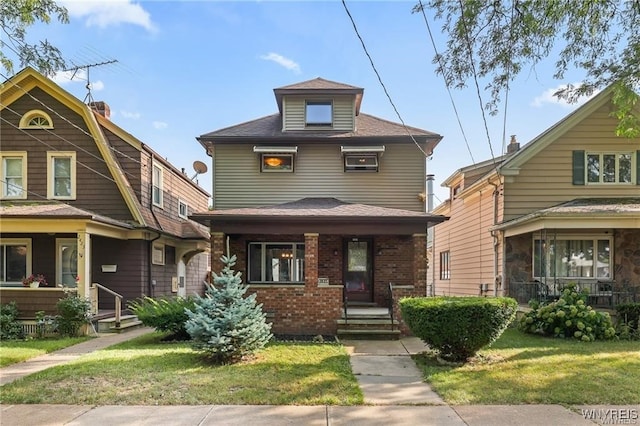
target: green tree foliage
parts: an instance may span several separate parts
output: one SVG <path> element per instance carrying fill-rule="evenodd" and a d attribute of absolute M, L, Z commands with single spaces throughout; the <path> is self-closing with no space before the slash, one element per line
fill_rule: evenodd
<path fill-rule="evenodd" d="M 3 34 L 0 38 L 0 64 L 11 75 L 14 71 L 13 57 L 18 59 L 21 67 L 29 65 L 37 69 L 45 75 L 52 75 L 57 71 L 65 67 L 65 62 L 59 50 L 45 39 L 33 44 L 28 43 L 26 35 L 27 28 L 38 22 L 50 23 L 53 15 L 62 23 L 68 23 L 68 14 L 66 8 L 59 6 L 52 0 L 0 0 L 0 24 Z"/>
<path fill-rule="evenodd" d="M 214 284 L 208 286 L 204 297 L 196 296 L 195 309 L 186 311 L 189 317 L 185 327 L 194 342 L 194 348 L 204 353 L 208 358 L 217 363 L 225 363 L 234 362 L 264 347 L 271 338 L 271 325 L 266 322 L 266 316 L 262 310 L 262 305 L 256 304 L 256 294 L 244 297 L 248 287 L 242 283 L 240 271 L 236 273 L 232 268 L 235 264 L 236 256 L 231 257 L 223 256 L 221 259 L 225 266 L 221 275 L 214 274 Z"/>
<path fill-rule="evenodd" d="M 585 342 L 615 338 L 615 331 L 609 313 L 596 311 L 586 304 L 588 292 L 578 290 L 576 284 L 569 284 L 563 289 L 562 294 L 558 300 L 547 304 L 535 302 L 530 303 L 532 310 L 524 315 L 520 320 L 518 327 L 523 332 L 563 338 L 574 338 Z"/>
<path fill-rule="evenodd" d="M 190 338 L 189 334 L 186 330 L 185 325 L 188 318 L 186 311 L 191 309 L 195 306 L 194 299 L 190 297 L 185 298 L 181 297 L 171 298 L 164 297 L 154 298 L 146 296 L 134 301 L 129 302 L 128 307 L 138 318 L 145 325 L 154 328 L 159 331 L 172 333 L 170 338 L 177 340 L 187 340 Z"/>
<path fill-rule="evenodd" d="M 489 298 L 483 297 L 439 297 L 404 298 L 399 301 L 402 317 L 413 334 L 421 339 L 430 347 L 438 351 L 441 358 L 448 361 L 463 362 L 474 355 L 481 348 L 494 342 L 515 318 L 518 305 L 515 299 L 504 297 Z"/>
<path fill-rule="evenodd" d="M 24 338 L 23 330 L 19 320 L 17 319 L 19 313 L 17 305 L 15 301 L 8 302 L 10 303 L 0 305 L 0 340 L 20 339 Z"/>
<path fill-rule="evenodd" d="M 636 106 L 640 84 L 640 2 L 624 0 L 599 1 L 573 0 L 560 1 L 542 0 L 513 0 L 497 1 L 475 0 L 420 0 L 412 12 L 434 11 L 436 19 L 443 21 L 442 30 L 448 37 L 446 48 L 433 59 L 438 71 L 452 87 L 465 87 L 470 77 L 489 80 L 485 88 L 492 94 L 485 108 L 495 115 L 500 96 L 517 74 L 526 69 L 535 70 L 536 64 L 551 56 L 556 57 L 554 78 L 562 80 L 570 67 L 582 70 L 585 74 L 581 85 L 571 86 L 555 95 L 573 102 L 583 95 L 588 95 L 599 89 L 614 85 L 614 103 L 618 109 L 612 114 L 619 119 L 618 135 L 637 138 L 640 134 L 640 117 Z"/>

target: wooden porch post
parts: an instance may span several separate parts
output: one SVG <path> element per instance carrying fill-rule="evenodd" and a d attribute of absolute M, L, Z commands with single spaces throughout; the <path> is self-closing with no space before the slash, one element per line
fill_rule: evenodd
<path fill-rule="evenodd" d="M 91 269 L 91 241 L 90 234 L 85 231 L 77 232 L 77 248 L 78 252 L 77 261 L 77 271 L 80 278 L 78 284 L 77 293 L 79 297 L 88 298 L 90 297 Z"/>

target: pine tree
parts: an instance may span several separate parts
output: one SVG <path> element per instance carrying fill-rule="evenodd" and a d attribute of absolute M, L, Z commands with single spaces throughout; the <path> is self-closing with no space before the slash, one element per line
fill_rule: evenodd
<path fill-rule="evenodd" d="M 226 363 L 238 361 L 244 356 L 251 354 L 264 347 L 271 338 L 271 325 L 266 322 L 266 315 L 262 312 L 262 304 L 256 304 L 256 294 L 244 297 L 248 287 L 242 283 L 241 272 L 236 272 L 232 269 L 236 261 L 236 255 L 229 257 L 224 255 L 221 259 L 225 266 L 220 275 L 214 273 L 214 285 L 208 285 L 204 297 L 196 296 L 195 310 L 187 310 L 188 320 L 184 326 L 194 342 L 194 348 L 199 351 L 204 352 L 206 356 L 216 363 Z"/>

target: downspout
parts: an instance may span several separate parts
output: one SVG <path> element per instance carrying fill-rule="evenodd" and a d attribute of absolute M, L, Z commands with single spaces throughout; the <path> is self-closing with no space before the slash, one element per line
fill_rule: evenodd
<path fill-rule="evenodd" d="M 152 266 L 153 246 L 153 242 L 161 238 L 161 233 L 157 232 L 157 236 L 154 238 L 148 241 L 147 249 L 148 259 L 147 265 L 148 271 L 148 288 L 150 297 L 154 297 L 155 289 L 154 283 L 152 279 Z M 153 209 L 153 161 L 154 157 L 152 154 L 151 161 L 152 167 L 149 168 L 151 176 L 149 181 L 150 183 L 149 194 L 151 195 L 149 199 L 149 209 L 158 227 L 162 228 L 157 218 Z"/>
<path fill-rule="evenodd" d="M 502 287 L 502 276 L 498 277 L 498 272 L 499 268 L 498 263 L 499 255 L 500 239 L 495 230 L 490 232 L 493 238 L 493 272 L 494 280 L 493 293 L 494 297 L 498 297 L 498 286 Z M 493 199 L 493 221 L 492 225 L 495 226 L 497 223 L 498 212 L 498 208 L 499 186 L 495 184 L 490 181 L 487 182 L 494 188 L 492 195 Z"/>
<path fill-rule="evenodd" d="M 432 274 L 432 279 L 429 283 L 428 276 L 428 271 L 427 273 L 427 277 L 426 296 L 434 296 L 435 292 L 435 266 L 434 268 L 435 260 L 435 230 L 433 224 L 432 227 L 427 229 L 428 241 L 430 235 L 432 258 L 431 265 L 427 266 L 431 268 Z M 426 174 L 427 192 L 427 212 L 431 213 L 433 209 L 433 204 L 434 194 L 433 190 L 434 174 Z"/>

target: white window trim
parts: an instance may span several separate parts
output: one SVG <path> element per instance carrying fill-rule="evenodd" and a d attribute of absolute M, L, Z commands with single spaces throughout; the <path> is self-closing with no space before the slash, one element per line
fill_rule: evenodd
<path fill-rule="evenodd" d="M 161 243 L 154 242 L 152 245 L 152 249 L 151 258 L 152 264 L 157 265 L 165 265 L 166 258 L 165 257 L 165 244 Z M 156 251 L 156 250 L 161 251 L 162 255 L 162 259 L 157 261 L 155 255 Z"/>
<path fill-rule="evenodd" d="M 19 129 L 54 129 L 53 122 L 50 117 L 45 111 L 35 109 L 27 112 L 21 118 L 19 124 Z M 49 125 L 45 126 L 37 126 L 29 125 L 29 122 L 34 118 L 39 116 L 42 117 L 48 121 Z"/>
<path fill-rule="evenodd" d="M 184 201 L 181 199 L 179 199 L 178 202 L 178 215 L 179 217 L 184 219 L 188 219 L 188 204 Z M 185 210 L 185 214 L 182 214 L 181 211 L 181 206 L 184 206 Z"/>
<path fill-rule="evenodd" d="M 152 204 L 157 207 L 163 208 L 164 194 L 163 196 L 164 187 L 163 189 L 164 177 L 164 169 L 160 163 L 154 161 L 152 164 L 151 183 L 151 196 Z M 155 174 L 155 168 L 159 169 L 160 173 L 158 186 L 154 180 Z M 159 199 L 157 202 L 154 198 L 154 188 L 157 186 L 159 189 Z"/>
<path fill-rule="evenodd" d="M 597 277 L 597 272 L 593 265 L 592 268 L 593 277 L 582 277 L 574 276 L 564 277 L 554 277 L 559 280 L 577 280 L 586 281 L 590 280 L 597 281 L 611 281 L 615 278 L 613 277 L 614 259 L 614 239 L 612 233 L 610 232 L 606 234 L 604 233 L 582 233 L 568 234 L 566 233 L 547 236 L 545 243 L 552 243 L 555 241 L 581 241 L 590 240 L 594 242 L 594 247 L 597 251 L 597 244 L 598 240 L 609 240 L 609 277 Z M 536 253 L 535 246 L 536 241 L 542 240 L 539 235 L 534 234 L 532 240 L 532 253 L 531 257 L 532 261 L 531 270 L 534 279 L 554 278 L 552 272 L 547 269 L 547 276 L 542 276 L 534 275 L 536 267 L 535 260 Z M 546 262 L 550 264 L 551 260 L 548 258 Z"/>
<path fill-rule="evenodd" d="M 25 277 L 31 276 L 32 272 L 32 239 L 20 239 L 2 238 L 0 245 L 8 246 L 17 245 L 23 245 L 27 247 L 26 262 L 26 266 Z M 15 282 L 15 281 L 8 282 L 0 282 L 0 285 L 22 286 L 22 281 Z"/>
<path fill-rule="evenodd" d="M 335 120 L 335 116 L 334 103 L 332 99 L 306 99 L 304 105 L 304 120 L 305 128 L 312 129 L 322 129 L 333 128 Z M 331 109 L 331 121 L 326 123 L 322 122 L 308 122 L 307 111 L 309 104 L 318 104 L 329 105 Z"/>
<path fill-rule="evenodd" d="M 266 173 L 293 173 L 295 166 L 295 158 L 293 154 L 271 154 L 262 153 L 260 156 L 260 171 Z M 265 157 L 289 157 L 291 164 L 291 168 L 285 169 L 265 168 Z"/>
<path fill-rule="evenodd" d="M 271 245 L 287 245 L 291 246 L 294 255 L 294 259 L 297 260 L 297 250 L 299 246 L 305 247 L 305 242 L 291 242 L 287 241 L 283 242 L 267 241 L 269 242 L 249 242 L 247 252 L 247 279 L 248 283 L 255 284 L 280 285 L 292 285 L 304 283 L 304 276 L 302 281 L 268 281 L 264 280 L 265 276 L 265 270 L 264 270 L 266 255 L 266 246 Z M 255 280 L 250 275 L 250 246 L 257 246 L 258 244 L 262 247 L 261 251 L 260 268 L 261 276 L 259 280 Z M 296 275 L 298 273 L 297 269 L 292 275 Z M 294 261 L 294 268 L 297 268 L 297 265 Z"/>
<path fill-rule="evenodd" d="M 598 186 L 609 185 L 622 185 L 626 186 L 631 185 L 635 185 L 636 179 L 636 155 L 635 151 L 585 151 L 584 163 L 585 167 L 585 176 L 584 181 L 586 185 L 594 185 Z M 615 155 L 616 168 L 615 170 L 616 174 L 615 177 L 616 181 L 612 182 L 603 182 L 604 173 L 602 171 L 603 163 L 601 158 L 605 155 Z M 630 156 L 631 162 L 630 169 L 631 167 L 631 175 L 630 182 L 618 182 L 619 174 L 619 156 L 622 154 L 626 154 Z M 588 159 L 590 155 L 598 155 L 600 158 L 599 182 L 589 182 L 589 166 Z"/>
<path fill-rule="evenodd" d="M 27 151 L 5 151 L 0 153 L 0 176 L 2 180 L 2 191 L 0 195 L 0 199 L 27 199 L 27 178 L 28 174 L 27 161 Z M 4 167 L 4 160 L 7 158 L 18 158 L 19 156 L 22 160 L 22 190 L 20 196 L 12 196 L 6 195 L 5 191 L 7 187 L 5 172 Z"/>
<path fill-rule="evenodd" d="M 76 163 L 76 151 L 47 151 L 47 199 L 70 200 L 76 200 L 76 185 L 77 177 L 76 170 L 77 172 Z M 59 196 L 55 195 L 54 175 L 55 171 L 53 163 L 55 158 L 70 158 L 71 172 L 71 188 L 70 195 L 66 196 Z"/>

